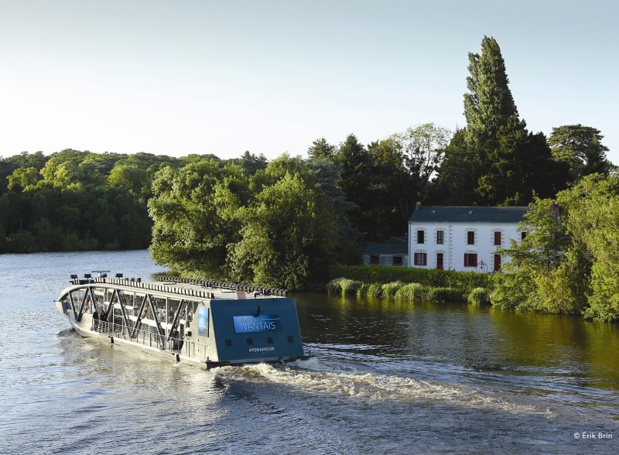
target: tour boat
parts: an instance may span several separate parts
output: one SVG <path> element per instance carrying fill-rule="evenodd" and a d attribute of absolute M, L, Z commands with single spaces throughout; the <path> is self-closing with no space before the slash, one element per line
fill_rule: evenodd
<path fill-rule="evenodd" d="M 99 275 L 85 274 L 83 279 L 71 274 L 70 286 L 62 291 L 56 303 L 58 310 L 65 315 L 74 329 L 83 337 L 98 338 L 112 344 L 135 348 L 167 356 L 177 361 L 198 364 L 207 368 L 263 362 L 286 362 L 310 358 L 303 348 L 295 301 L 283 290 L 169 276 L 156 277 L 158 281 L 147 283 L 138 278 L 124 278 L 122 274 L 116 274 L 114 278 L 108 277 L 106 272 L 93 272 Z"/>

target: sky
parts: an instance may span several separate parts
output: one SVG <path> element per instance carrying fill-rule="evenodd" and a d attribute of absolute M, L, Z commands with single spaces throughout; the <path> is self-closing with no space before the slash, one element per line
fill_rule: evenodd
<path fill-rule="evenodd" d="M 452 130 L 466 125 L 463 109 L 469 52 L 479 53 L 483 36 L 495 37 L 501 49 L 515 103 L 529 130 L 550 135 L 553 127 L 578 123 L 601 130 L 610 160 L 619 165 L 619 90 L 616 86 L 619 72 L 619 4 L 614 0 L 526 0 L 512 1 L 488 0 L 289 0 L 0 0 L 0 158 L 37 150 L 49 154 L 68 148 L 103 153 L 148 153 L 181 156 L 212 153 L 224 159 L 239 157 L 246 151 L 273 159 L 285 153 L 304 156 L 314 140 L 322 138 L 337 146 L 353 133 L 364 144 L 384 139 L 409 127 L 430 122 Z"/>

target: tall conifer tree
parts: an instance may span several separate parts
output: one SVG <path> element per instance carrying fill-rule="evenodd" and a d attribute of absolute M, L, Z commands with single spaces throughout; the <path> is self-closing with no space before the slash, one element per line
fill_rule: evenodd
<path fill-rule="evenodd" d="M 467 87 L 469 92 L 464 95 L 465 116 L 467 123 L 467 134 L 466 138 L 467 146 L 472 150 L 477 150 L 481 152 L 493 150 L 498 148 L 498 134 L 500 129 L 508 126 L 510 122 L 514 122 L 509 128 L 520 127 L 524 130 L 524 125 L 518 121 L 518 112 L 508 85 L 509 81 L 506 73 L 504 61 L 498 44 L 494 38 L 485 37 L 482 41 L 482 54 L 469 53 L 469 64 L 468 69 L 470 74 L 467 78 Z"/>
<path fill-rule="evenodd" d="M 439 172 L 438 188 L 444 195 L 449 187 L 446 203 L 492 205 L 524 205 L 531 201 L 534 193 L 544 196 L 552 195 L 555 189 L 553 185 L 548 185 L 548 175 L 553 174 L 553 165 L 550 150 L 543 136 L 528 134 L 525 121 L 520 119 L 509 85 L 504 62 L 498 43 L 493 37 L 483 37 L 481 54 L 470 53 L 467 82 L 468 93 L 464 95 L 464 112 L 467 124 L 460 137 L 455 137 L 447 151 L 442 168 Z M 462 182 L 466 187 L 453 189 L 454 182 Z M 473 200 L 463 201 L 461 197 L 469 197 Z"/>

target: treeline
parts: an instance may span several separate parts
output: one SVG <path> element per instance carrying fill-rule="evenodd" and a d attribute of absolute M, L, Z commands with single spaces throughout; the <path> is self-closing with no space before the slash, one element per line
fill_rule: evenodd
<path fill-rule="evenodd" d="M 468 92 L 464 96 L 466 127 L 454 132 L 429 122 L 364 145 L 352 134 L 336 146 L 321 138 L 313 142 L 304 157 L 283 156 L 270 162 L 248 152 L 238 159 L 222 160 L 213 155 L 191 155 L 180 159 L 141 153 L 132 155 L 66 150 L 46 156 L 41 153 L 25 153 L 0 160 L 0 252 L 24 252 L 69 250 L 150 248 L 157 261 L 184 273 L 260 285 L 298 289 L 327 279 L 327 268 L 335 263 L 359 263 L 362 243 L 405 234 L 408 220 L 417 202 L 440 205 L 526 205 L 538 198 L 553 198 L 559 192 L 576 186 L 585 176 L 596 173 L 608 177 L 615 168 L 607 159 L 600 130 L 578 124 L 555 127 L 548 139 L 543 133 L 530 133 L 519 115 L 508 85 L 504 62 L 495 39 L 484 37 L 480 54 L 469 54 Z"/>
<path fill-rule="evenodd" d="M 27 253 L 41 251 L 89 250 L 102 249 L 134 249 L 149 247 L 152 223 L 147 213 L 147 201 L 152 194 L 150 184 L 154 175 L 161 166 L 178 165 L 178 160 L 165 157 L 143 154 L 132 155 L 91 153 L 68 149 L 48 156 L 40 152 L 31 154 L 25 153 L 0 160 L 0 253 Z"/>
<path fill-rule="evenodd" d="M 96 153 L 67 149 L 47 156 L 41 152 L 31 153 L 26 152 L 10 157 L 0 159 L 0 253 L 28 253 L 32 252 L 119 249 L 143 249 L 150 245 L 153 222 L 148 213 L 148 202 L 153 195 L 153 181 L 157 172 L 164 168 L 180 168 L 196 160 L 211 158 L 220 162 L 215 156 L 189 156 L 178 158 L 141 153 L 133 154 Z M 244 157 L 228 161 L 238 163 L 249 171 L 256 166 L 266 166 L 266 159 L 246 153 Z"/>

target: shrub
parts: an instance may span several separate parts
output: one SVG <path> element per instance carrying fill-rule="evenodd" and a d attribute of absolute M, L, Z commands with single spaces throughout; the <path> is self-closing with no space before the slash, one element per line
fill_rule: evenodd
<path fill-rule="evenodd" d="M 421 291 L 423 287 L 420 283 L 409 283 L 399 288 L 395 295 L 396 298 L 398 299 L 410 301 L 417 301 L 421 300 Z"/>
<path fill-rule="evenodd" d="M 373 284 L 369 284 L 366 292 L 366 296 L 372 298 L 380 298 L 384 297 L 384 294 L 382 289 L 382 285 L 378 283 L 371 283 Z"/>
<path fill-rule="evenodd" d="M 474 288 L 469 294 L 467 299 L 469 304 L 476 306 L 486 305 L 490 304 L 490 293 L 486 289 L 482 288 Z"/>
<path fill-rule="evenodd" d="M 395 281 L 397 282 L 393 282 L 387 283 L 382 285 L 382 291 L 384 296 L 389 298 L 394 297 L 398 291 L 405 283 L 404 283 L 400 281 Z"/>
<path fill-rule="evenodd" d="M 358 288 L 361 287 L 362 283 L 358 281 L 353 280 L 346 278 L 338 278 L 330 281 L 327 285 L 327 289 L 329 293 L 334 294 L 341 294 L 343 296 L 356 294 Z"/>
<path fill-rule="evenodd" d="M 336 278 L 338 279 L 333 279 L 328 282 L 326 288 L 327 286 L 327 292 L 330 294 L 336 294 L 341 292 L 341 287 L 340 282 L 341 278 Z"/>
<path fill-rule="evenodd" d="M 363 297 L 367 295 L 368 289 L 370 285 L 366 283 L 360 283 L 356 290 L 356 294 L 357 298 Z"/>

